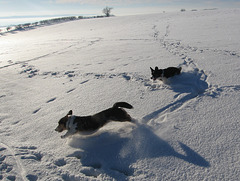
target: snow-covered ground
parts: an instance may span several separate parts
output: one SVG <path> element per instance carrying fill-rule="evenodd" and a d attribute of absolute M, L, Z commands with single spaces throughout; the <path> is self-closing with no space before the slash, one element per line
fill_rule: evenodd
<path fill-rule="evenodd" d="M 32 30 L 8 33 L 0 37 L 0 180 L 63 180 L 67 181 L 82 180 L 216 180 L 226 180 L 237 181 L 240 177 L 240 143 L 239 139 L 240 127 L 239 121 L 240 113 L 239 109 L 240 97 L 240 9 L 201 11 L 132 16 L 82 20 L 38 28 Z M 108 108 L 118 101 L 125 101 L 133 105 L 134 109 L 126 111 L 134 118 L 134 123 L 111 122 L 92 135 L 76 135 L 71 138 L 61 139 L 61 134 L 54 131 L 60 118 L 66 115 L 71 108 L 75 115 L 90 115 Z M 150 67 L 164 68 L 174 66 L 182 66 L 182 74 L 174 77 L 165 83 L 150 80 Z"/>

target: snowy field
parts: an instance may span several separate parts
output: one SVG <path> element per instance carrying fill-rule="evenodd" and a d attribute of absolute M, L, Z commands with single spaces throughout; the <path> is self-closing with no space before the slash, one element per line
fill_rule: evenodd
<path fill-rule="evenodd" d="M 5 34 L 0 37 L 0 180 L 45 180 L 73 181 L 84 180 L 152 180 L 226 180 L 237 181 L 240 177 L 240 126 L 239 122 L 240 82 L 240 9 L 222 10 L 184 12 L 81 20 Z M 117 101 L 125 101 L 133 105 L 134 109 L 126 110 L 134 119 L 133 123 L 111 122 L 92 135 L 76 135 L 70 138 L 60 139 L 61 134 L 55 131 L 59 119 L 72 109 L 74 114 L 81 116 L 94 114 L 110 107 Z M 151 80 L 150 67 L 164 68 L 174 66 L 182 66 L 182 73 L 164 82 Z"/>

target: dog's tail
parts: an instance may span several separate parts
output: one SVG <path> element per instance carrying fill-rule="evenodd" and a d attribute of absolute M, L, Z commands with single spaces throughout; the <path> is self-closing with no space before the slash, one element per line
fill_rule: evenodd
<path fill-rule="evenodd" d="M 123 108 L 132 109 L 133 107 L 133 106 L 125 102 L 118 102 L 114 104 L 113 107 L 114 108 L 122 107 Z"/>

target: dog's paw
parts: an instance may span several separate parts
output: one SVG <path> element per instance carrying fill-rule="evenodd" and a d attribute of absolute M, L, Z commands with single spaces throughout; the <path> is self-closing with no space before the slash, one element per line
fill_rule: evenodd
<path fill-rule="evenodd" d="M 64 135 L 61 136 L 62 140 L 63 139 L 67 137 Z"/>

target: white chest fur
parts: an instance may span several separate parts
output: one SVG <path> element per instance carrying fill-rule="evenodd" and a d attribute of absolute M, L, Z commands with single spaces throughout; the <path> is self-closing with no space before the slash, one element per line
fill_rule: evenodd
<path fill-rule="evenodd" d="M 67 129 L 69 130 L 76 129 L 77 125 L 77 123 L 74 123 L 75 117 L 76 116 L 70 116 L 69 115 L 68 120 L 66 124 Z"/>
<path fill-rule="evenodd" d="M 68 130 L 66 134 L 62 136 L 61 137 L 61 138 L 65 138 L 74 134 L 77 132 L 77 123 L 74 123 L 75 117 L 76 116 L 70 116 L 69 115 L 68 120 L 66 124 L 67 130 Z"/>

